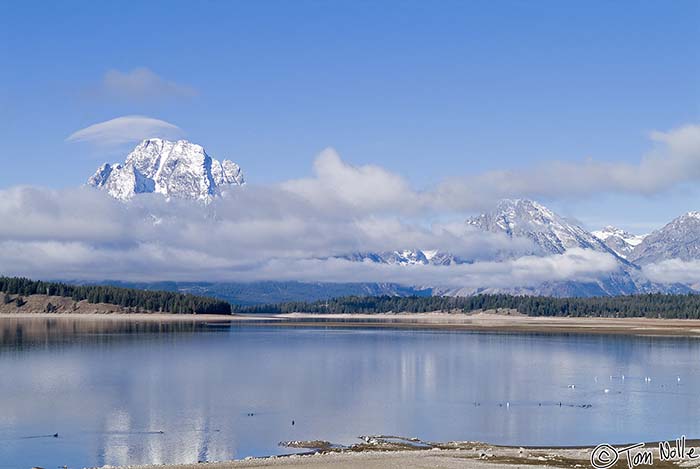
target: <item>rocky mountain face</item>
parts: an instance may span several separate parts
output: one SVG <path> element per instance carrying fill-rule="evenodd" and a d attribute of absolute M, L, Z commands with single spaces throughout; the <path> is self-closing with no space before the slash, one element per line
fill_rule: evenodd
<path fill-rule="evenodd" d="M 673 220 L 662 228 L 651 233 L 630 253 L 629 259 L 640 266 L 669 259 L 678 259 L 687 261 L 700 259 L 700 211 L 691 211 Z"/>
<path fill-rule="evenodd" d="M 502 288 L 456 289 L 448 290 L 447 294 L 466 295 L 478 293 L 503 293 L 557 296 L 593 296 L 631 294 L 641 290 L 654 290 L 652 286 L 642 279 L 637 268 L 626 261 L 604 242 L 574 222 L 568 220 L 535 201 L 524 199 L 506 199 L 499 202 L 493 211 L 468 219 L 466 223 L 468 227 L 490 232 L 503 234 L 509 237 L 528 240 L 532 243 L 531 255 L 551 255 L 562 254 L 572 248 L 588 249 L 611 255 L 618 261 L 619 266 L 617 270 L 592 281 L 577 281 L 547 282 L 530 288 Z M 510 258 L 517 257 L 523 253 L 512 252 Z M 507 253 L 503 253 L 502 257 L 509 257 Z"/>
<path fill-rule="evenodd" d="M 633 251 L 644 239 L 647 235 L 633 235 L 623 230 L 609 225 L 600 230 L 591 232 L 594 236 L 604 242 L 607 246 L 621 257 L 627 259 Z"/>
<path fill-rule="evenodd" d="M 239 186 L 245 183 L 241 168 L 235 163 L 228 160 L 219 161 L 210 157 L 201 146 L 185 140 L 174 142 L 156 138 L 143 140 L 127 157 L 125 163 L 103 164 L 88 181 L 88 185 L 107 191 L 112 196 L 123 201 L 131 200 L 136 194 L 149 193 L 157 193 L 169 197 L 198 200 L 206 202 L 219 195 L 222 189 L 233 186 Z"/>

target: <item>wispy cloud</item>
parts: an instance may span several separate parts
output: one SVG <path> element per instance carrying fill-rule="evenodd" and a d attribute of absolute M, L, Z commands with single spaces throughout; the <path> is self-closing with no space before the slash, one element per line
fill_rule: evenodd
<path fill-rule="evenodd" d="M 124 72 L 117 70 L 110 70 L 106 72 L 102 80 L 100 91 L 107 95 L 121 98 L 148 99 L 169 97 L 180 98 L 188 98 L 196 96 L 199 93 L 194 88 L 164 79 L 149 69 L 144 67 L 140 67 L 132 70 Z"/>
<path fill-rule="evenodd" d="M 649 136 L 655 147 L 634 164 L 596 161 L 592 159 L 580 162 L 551 161 L 532 168 L 518 171 L 504 170 L 446 179 L 434 188 L 422 191 L 415 190 L 401 176 L 374 165 L 353 166 L 342 160 L 333 149 L 325 149 L 314 162 L 314 177 L 283 182 L 284 188 L 314 203 L 321 209 L 328 207 L 335 209 L 339 206 L 348 211 L 397 211 L 403 213 L 454 211 L 458 212 L 479 210 L 490 207 L 498 200 L 509 197 L 522 197 L 538 199 L 561 199 L 593 196 L 605 193 L 622 193 L 640 195 L 650 195 L 672 189 L 682 183 L 700 180 L 700 125 L 689 125 L 665 132 L 654 132 Z"/>
<path fill-rule="evenodd" d="M 176 138 L 182 135 L 183 131 L 175 125 L 162 120 L 144 116 L 132 115 L 115 118 L 88 126 L 73 133 L 66 138 L 66 142 L 88 142 L 102 146 L 119 145 L 137 141 L 151 137 Z"/>
<path fill-rule="evenodd" d="M 700 181 L 700 125 L 688 125 L 665 132 L 655 131 L 650 133 L 650 139 L 656 146 L 635 164 L 598 161 L 592 158 L 579 162 L 550 161 L 532 168 L 518 171 L 507 170 L 487 172 L 479 175 L 451 179 L 439 185 L 434 195 L 436 204 L 458 208 L 481 208 L 485 202 L 505 197 L 566 198 L 589 196 L 604 193 L 622 193 L 640 195 L 656 194 L 671 189 L 684 182 Z"/>

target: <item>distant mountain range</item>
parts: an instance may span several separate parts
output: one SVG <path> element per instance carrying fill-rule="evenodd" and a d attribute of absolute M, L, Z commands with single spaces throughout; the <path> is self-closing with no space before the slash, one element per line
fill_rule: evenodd
<path fill-rule="evenodd" d="M 593 296 L 659 292 L 680 293 L 694 291 L 689 285 L 652 283 L 640 271 L 646 265 L 669 259 L 700 260 L 700 212 L 688 212 L 648 235 L 634 235 L 613 226 L 590 232 L 535 201 L 523 199 L 505 199 L 491 211 L 465 220 L 465 229 L 494 233 L 525 241 L 526 250 L 504 250 L 494 254 L 491 260 L 514 259 L 523 255 L 542 256 L 562 254 L 574 247 L 609 254 L 618 262 L 618 269 L 593 281 L 549 282 L 526 288 L 492 288 L 487 285 L 477 288 L 446 288 L 434 285 L 417 288 L 389 284 L 342 284 L 281 282 L 168 284 L 169 288 L 200 294 L 208 294 L 247 304 L 262 302 L 312 300 L 347 294 L 379 294 L 402 295 L 429 292 L 452 295 L 469 295 L 477 293 L 507 293 L 564 296 Z M 240 186 L 245 183 L 240 167 L 229 160 L 218 161 L 210 157 L 201 146 L 182 140 L 175 142 L 159 139 L 146 139 L 127 156 L 125 163 L 105 164 L 88 180 L 88 184 L 106 191 L 118 200 L 127 201 L 141 193 L 157 193 L 169 198 L 181 198 L 207 202 L 220 195 L 223 188 Z M 399 247 L 395 251 L 350 253 L 338 257 L 352 261 L 363 261 L 404 266 L 411 265 L 446 265 L 474 262 L 478 259 L 463 258 L 442 250 Z"/>

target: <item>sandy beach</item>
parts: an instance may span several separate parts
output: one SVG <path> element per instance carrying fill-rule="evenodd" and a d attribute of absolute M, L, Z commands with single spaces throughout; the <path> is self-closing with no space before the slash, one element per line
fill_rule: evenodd
<path fill-rule="evenodd" d="M 441 468 L 449 469 L 456 468 L 504 468 L 517 467 L 524 464 L 535 467 L 575 467 L 578 463 L 582 468 L 586 461 L 585 454 L 580 458 L 567 465 L 557 465 L 554 460 L 547 461 L 529 460 L 523 458 L 520 462 L 517 457 L 513 459 L 494 456 L 490 459 L 479 459 L 478 455 L 462 450 L 433 450 L 429 451 L 407 451 L 387 452 L 375 451 L 359 453 L 333 453 L 318 455 L 263 458 L 217 463 L 173 465 L 163 466 L 129 466 L 129 469 L 149 469 L 157 467 L 164 467 L 170 469 L 194 469 L 204 467 L 213 469 L 260 468 L 282 467 L 287 468 L 332 468 L 343 469 L 364 468 L 368 469 Z"/>

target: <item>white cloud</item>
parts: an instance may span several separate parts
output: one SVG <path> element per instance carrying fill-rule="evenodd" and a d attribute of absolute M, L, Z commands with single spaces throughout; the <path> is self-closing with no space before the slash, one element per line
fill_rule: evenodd
<path fill-rule="evenodd" d="M 694 260 L 686 261 L 679 259 L 668 259 L 659 262 L 643 266 L 642 270 L 646 277 L 655 282 L 668 284 L 677 283 L 687 284 L 700 286 L 700 260 Z"/>
<path fill-rule="evenodd" d="M 88 142 L 103 146 L 119 145 L 138 141 L 148 137 L 176 138 L 183 135 L 183 131 L 175 125 L 162 120 L 144 116 L 132 115 L 115 118 L 88 126 L 73 133 L 66 138 L 66 142 Z"/>
<path fill-rule="evenodd" d="M 315 178 L 288 181 L 282 184 L 283 188 L 304 198 L 320 208 L 329 207 L 335 208 L 340 204 L 349 209 L 356 209 L 361 211 L 406 210 L 421 208 L 424 202 L 419 194 L 413 191 L 403 178 L 378 166 L 370 165 L 356 167 L 344 162 L 333 148 L 328 148 L 320 153 L 314 163 Z"/>
<path fill-rule="evenodd" d="M 150 99 L 164 97 L 192 97 L 197 95 L 197 91 L 193 88 L 163 79 L 148 68 L 140 67 L 127 72 L 123 72 L 116 70 L 110 70 L 105 73 L 101 83 L 102 90 L 105 94 L 121 98 Z"/>
<path fill-rule="evenodd" d="M 425 285 L 464 289 L 485 287 L 496 288 L 533 287 L 545 282 L 551 282 L 571 280 L 587 281 L 597 279 L 602 275 L 613 271 L 619 267 L 615 259 L 609 254 L 576 248 L 559 255 L 552 255 L 543 257 L 525 256 L 511 260 L 497 261 L 482 261 L 466 264 L 454 264 L 446 266 L 430 265 L 398 265 L 374 263 L 370 261 L 356 262 L 336 258 L 330 259 L 273 259 L 266 262 L 250 273 L 257 279 L 261 280 L 265 279 L 343 282 L 389 282 L 410 285 Z"/>

